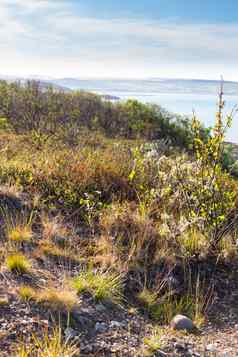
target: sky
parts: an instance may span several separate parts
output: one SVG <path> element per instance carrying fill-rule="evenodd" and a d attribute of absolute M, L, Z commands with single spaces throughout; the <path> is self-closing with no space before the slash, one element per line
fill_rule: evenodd
<path fill-rule="evenodd" d="M 67 77 L 86 78 L 90 77 L 115 78 L 146 78 L 151 77 L 219 79 L 221 75 L 227 80 L 238 80 L 238 1 L 232 0 L 108 0 L 0 0 L 0 74 L 5 75 L 30 76 Z"/>

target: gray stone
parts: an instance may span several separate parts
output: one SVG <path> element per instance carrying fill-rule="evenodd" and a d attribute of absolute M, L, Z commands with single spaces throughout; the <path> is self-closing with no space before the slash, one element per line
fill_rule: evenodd
<path fill-rule="evenodd" d="M 64 331 L 65 337 L 67 341 L 73 339 L 78 336 L 78 333 L 72 328 L 68 328 L 70 327 L 66 328 L 65 333 Z"/>
<path fill-rule="evenodd" d="M 180 282 L 173 276 L 169 276 L 169 277 L 165 279 L 165 281 L 169 286 L 169 287 L 173 289 L 177 289 L 180 285 Z"/>
<path fill-rule="evenodd" d="M 101 333 L 105 332 L 106 330 L 107 332 L 108 327 L 106 323 L 101 322 L 98 322 L 95 324 L 95 328 L 96 332 Z"/>
<path fill-rule="evenodd" d="M 95 307 L 97 312 L 106 312 L 107 310 L 107 308 L 102 304 L 97 304 Z"/>
<path fill-rule="evenodd" d="M 63 236 L 55 235 L 53 238 L 54 243 L 62 247 L 64 247 L 66 243 L 67 239 L 67 238 Z"/>
<path fill-rule="evenodd" d="M 120 328 L 124 326 L 124 324 L 117 321 L 111 321 L 110 324 L 110 328 Z"/>
<path fill-rule="evenodd" d="M 183 344 L 176 342 L 174 344 L 174 348 L 179 351 L 182 351 L 186 350 L 186 346 Z"/>
<path fill-rule="evenodd" d="M 168 356 L 168 354 L 161 350 L 157 350 L 156 352 L 158 357 L 164 357 Z"/>
<path fill-rule="evenodd" d="M 173 329 L 178 330 L 185 330 L 189 332 L 191 332 L 195 327 L 195 326 L 192 321 L 192 320 L 187 317 L 183 315 L 176 315 L 172 320 L 170 324 Z"/>
<path fill-rule="evenodd" d="M 83 330 L 84 331 L 88 331 L 94 328 L 95 322 L 94 317 L 93 315 L 88 313 L 84 313 L 79 309 L 73 309 L 71 313 L 72 318 L 75 323 L 77 324 L 77 329 Z"/>
<path fill-rule="evenodd" d="M 93 351 L 93 345 L 85 345 L 87 346 L 82 346 L 81 349 L 81 351 L 88 354 L 88 353 L 92 353 Z"/>
<path fill-rule="evenodd" d="M 90 307 L 86 308 L 80 308 L 80 313 L 85 315 L 86 317 L 86 315 L 89 316 L 94 314 L 94 309 Z"/>

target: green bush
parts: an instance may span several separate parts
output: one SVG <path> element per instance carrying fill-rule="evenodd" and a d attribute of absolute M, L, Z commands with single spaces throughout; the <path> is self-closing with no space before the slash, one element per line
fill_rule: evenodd
<path fill-rule="evenodd" d="M 157 105 L 143 104 L 135 100 L 129 100 L 125 102 L 113 103 L 103 100 L 100 96 L 90 93 L 80 91 L 70 92 L 62 92 L 55 90 L 49 86 L 43 88 L 40 82 L 30 81 L 23 85 L 16 82 L 10 84 L 4 81 L 0 81 L 0 117 L 4 118 L 0 121 L 0 127 L 11 127 L 15 132 L 20 133 L 30 132 L 33 140 L 39 147 L 46 142 L 52 137 L 59 138 L 69 145 L 77 145 L 79 139 L 83 134 L 84 129 L 91 131 L 99 131 L 108 137 L 121 137 L 133 139 L 138 138 L 144 138 L 148 140 L 165 138 L 169 138 L 172 144 L 187 149 L 191 148 L 193 137 L 191 122 L 188 118 L 173 114 L 167 112 Z M 208 136 L 207 130 L 200 128 L 203 135 Z"/>

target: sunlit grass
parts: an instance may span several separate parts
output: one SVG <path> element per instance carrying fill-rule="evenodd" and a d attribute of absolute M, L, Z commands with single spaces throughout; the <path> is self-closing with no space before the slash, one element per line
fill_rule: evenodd
<path fill-rule="evenodd" d="M 195 255 L 200 255 L 204 254 L 209 251 L 208 250 L 209 246 L 209 242 L 206 236 L 197 230 L 193 229 L 191 229 L 181 234 L 183 235 L 179 236 L 178 240 L 182 254 L 183 254 L 187 257 L 191 257 Z"/>
<path fill-rule="evenodd" d="M 78 299 L 74 290 L 70 290 L 66 287 L 58 287 L 56 288 L 52 286 L 43 289 L 37 290 L 29 286 L 21 286 L 19 289 L 19 295 L 22 300 L 27 301 L 32 301 L 43 306 L 48 308 L 53 311 L 62 312 L 69 312 L 78 305 Z"/>
<path fill-rule="evenodd" d="M 76 305 L 77 307 L 78 301 L 77 297 L 74 292 L 75 291 L 65 289 L 64 287 L 60 288 L 49 287 L 44 289 L 37 294 L 36 301 L 41 304 L 55 311 L 70 312 Z"/>
<path fill-rule="evenodd" d="M 139 302 L 152 319 L 161 323 L 169 324 L 173 317 L 178 314 L 184 314 L 192 319 L 198 328 L 199 327 L 204 324 L 206 317 L 206 313 L 213 303 L 214 296 L 213 295 L 213 286 L 205 286 L 205 283 L 201 281 L 199 274 L 193 282 L 191 279 L 191 272 L 186 272 L 187 283 L 187 287 L 183 294 L 178 295 L 168 286 L 166 286 L 165 282 L 162 282 L 160 287 L 156 290 L 150 290 L 144 287 L 144 289 L 136 296 Z"/>
<path fill-rule="evenodd" d="M 26 225 L 25 226 L 19 225 L 16 226 L 8 230 L 8 239 L 13 242 L 27 242 L 31 240 L 33 235 L 32 231 L 30 226 Z"/>
<path fill-rule="evenodd" d="M 147 337 L 145 337 L 143 341 L 146 348 L 144 349 L 143 350 L 143 356 L 151 357 L 155 355 L 162 347 L 161 334 L 159 330 L 157 329 L 155 329 L 151 335 Z"/>
<path fill-rule="evenodd" d="M 46 332 L 41 338 L 33 336 L 32 343 L 20 344 L 14 357 L 71 357 L 75 356 L 79 357 L 80 354 L 79 349 L 75 344 L 66 343 L 63 339 L 62 333 L 61 329 L 55 329 L 50 337 Z"/>
<path fill-rule="evenodd" d="M 19 295 L 22 300 L 27 301 L 33 300 L 36 299 L 37 294 L 36 290 L 31 287 L 26 285 L 22 285 L 19 289 Z"/>
<path fill-rule="evenodd" d="M 23 274 L 28 273 L 31 271 L 32 266 L 30 261 L 28 258 L 21 254 L 15 254 L 7 256 L 6 260 L 6 264 L 9 271 L 19 274 Z"/>
<path fill-rule="evenodd" d="M 73 285 L 79 294 L 85 292 L 89 292 L 93 295 L 96 300 L 109 300 L 115 303 L 121 303 L 123 300 L 123 278 L 120 274 L 107 271 L 108 272 L 101 272 L 85 271 L 78 275 L 73 281 Z"/>

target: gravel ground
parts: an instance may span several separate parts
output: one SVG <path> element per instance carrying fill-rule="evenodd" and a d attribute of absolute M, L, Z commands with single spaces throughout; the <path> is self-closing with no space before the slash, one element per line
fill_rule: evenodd
<path fill-rule="evenodd" d="M 84 294 L 80 299 L 80 306 L 72 312 L 72 327 L 63 329 L 66 337 L 79 342 L 81 352 L 80 356 L 110 356 L 141 357 L 146 356 L 146 350 L 143 341 L 145 336 L 149 336 L 155 327 L 147 320 L 136 312 L 130 313 L 124 308 L 107 304 L 96 303 L 89 294 Z M 205 326 L 195 334 L 189 334 L 173 331 L 167 327 L 161 328 L 161 338 L 162 342 L 161 351 L 157 351 L 153 356 L 192 356 L 196 357 L 203 356 L 233 357 L 238 355 L 238 283 L 237 279 L 227 280 L 221 275 L 221 288 Z M 47 311 L 34 304 L 21 302 L 17 295 L 17 288 L 22 282 L 10 274 L 6 275 L 2 273 L 0 285 L 0 346 L 1 356 L 13 356 L 12 349 L 16 341 L 29 340 L 32 334 L 46 329 L 51 323 L 51 314 Z"/>

